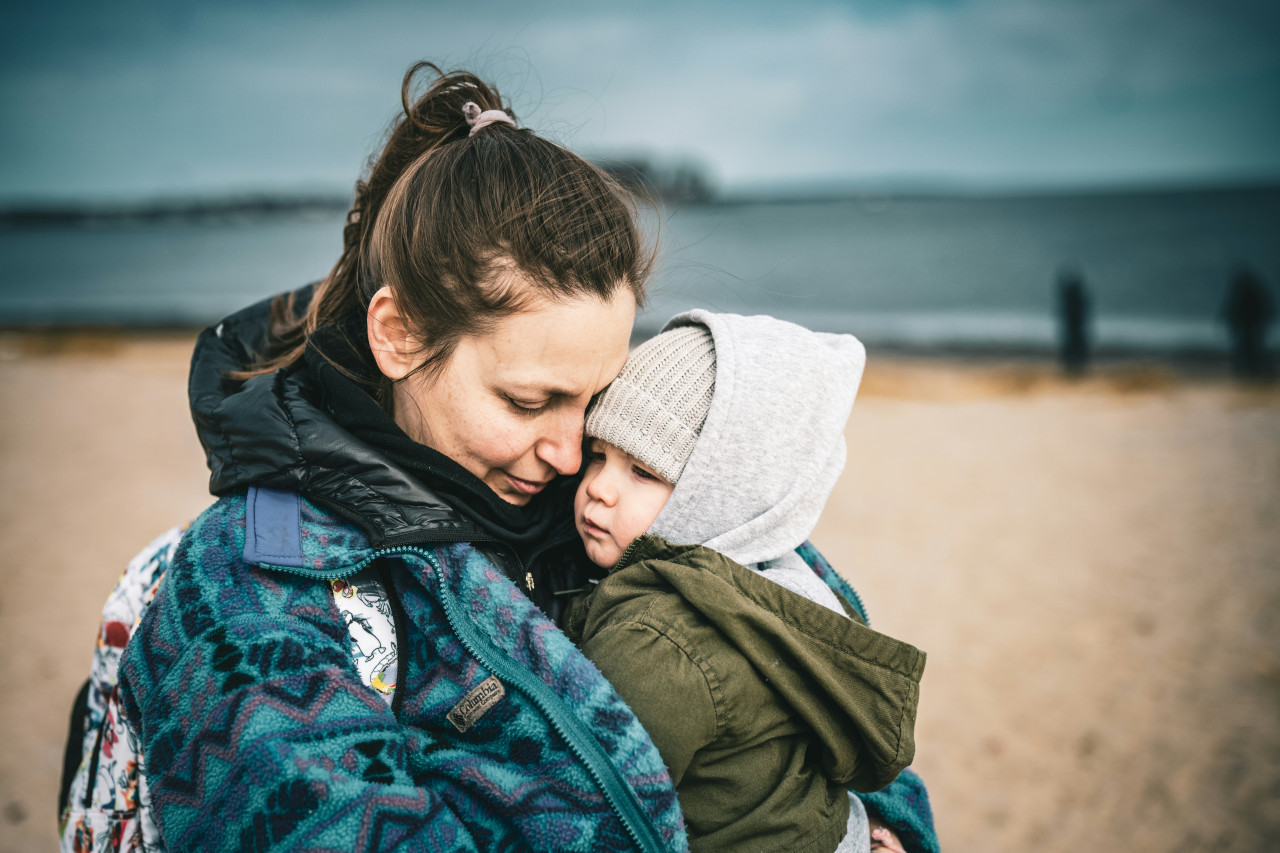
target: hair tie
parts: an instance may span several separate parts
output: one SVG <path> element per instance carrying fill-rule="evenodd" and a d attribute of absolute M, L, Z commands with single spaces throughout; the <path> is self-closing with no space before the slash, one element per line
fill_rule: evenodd
<path fill-rule="evenodd" d="M 503 110 L 491 110 L 481 111 L 479 106 L 473 102 L 468 102 L 463 105 L 463 114 L 467 123 L 472 126 L 468 136 L 474 136 L 477 131 L 495 122 L 503 122 L 509 124 L 513 127 L 517 127 L 515 120 Z"/>

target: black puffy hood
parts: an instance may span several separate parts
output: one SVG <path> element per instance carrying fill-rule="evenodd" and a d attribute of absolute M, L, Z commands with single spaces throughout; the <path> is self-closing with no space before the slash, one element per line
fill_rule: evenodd
<path fill-rule="evenodd" d="M 192 415 L 211 472 L 210 491 L 219 496 L 254 486 L 297 492 L 351 519 L 366 531 L 375 547 L 425 541 L 497 539 L 524 549 L 562 538 L 562 527 L 571 532 L 570 501 L 575 478 L 559 478 L 524 508 L 504 503 L 480 480 L 451 459 L 407 437 L 360 386 L 330 363 L 337 360 L 350 373 L 369 369 L 346 342 L 364 330 L 318 330 L 298 364 L 242 381 L 227 375 L 247 368 L 268 348 L 270 298 L 234 314 L 198 336 L 188 381 Z M 298 304 L 306 305 L 311 287 L 298 292 Z"/>

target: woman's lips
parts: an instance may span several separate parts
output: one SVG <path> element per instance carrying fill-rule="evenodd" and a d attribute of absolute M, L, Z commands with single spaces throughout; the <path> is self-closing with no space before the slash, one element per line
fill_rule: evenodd
<path fill-rule="evenodd" d="M 546 486 L 549 481 L 539 482 L 528 481 L 514 476 L 507 473 L 506 475 L 514 490 L 522 494 L 529 495 L 534 495 L 538 493 Z"/>

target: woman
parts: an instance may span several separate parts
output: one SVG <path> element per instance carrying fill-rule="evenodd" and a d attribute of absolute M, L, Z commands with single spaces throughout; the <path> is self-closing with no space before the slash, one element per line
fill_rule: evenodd
<path fill-rule="evenodd" d="M 191 372 L 192 407 L 219 500 L 177 539 L 163 540 L 134 567 L 164 579 L 119 661 L 119 687 L 106 704 L 108 744 L 91 744 L 67 814 L 63 845 L 99 848 L 128 837 L 174 849 L 417 848 L 682 849 L 685 830 L 661 759 L 628 709 L 552 623 L 559 593 L 580 588 L 586 578 L 563 479 L 579 469 L 584 407 L 621 369 L 650 263 L 625 195 L 597 167 L 515 125 L 495 91 L 468 73 L 445 74 L 423 62 L 405 75 L 404 112 L 358 193 L 345 229 L 343 256 L 320 286 L 234 315 L 199 338 Z M 409 96 L 415 74 L 426 66 L 439 75 L 415 102 Z M 146 770 L 115 762 L 130 753 Z M 101 802 L 102 775 L 114 803 Z M 378 616 L 391 633 L 378 638 Z"/>
<path fill-rule="evenodd" d="M 241 311 L 200 336 L 192 366 L 190 402 L 219 500 L 187 529 L 161 537 L 132 564 L 104 616 L 81 762 L 63 816 L 63 849 L 385 849 L 684 849 L 687 840 L 671 781 L 655 748 L 627 706 L 555 625 L 561 605 L 595 571 L 581 550 L 570 512 L 586 403 L 620 371 L 650 263 L 625 196 L 604 174 L 576 156 L 517 127 L 495 91 L 474 77 L 422 63 L 409 71 L 402 87 L 403 114 L 358 192 L 344 232 L 344 254 L 321 285 Z M 412 104 L 411 83 L 424 66 L 439 75 Z M 842 585 L 824 562 L 808 553 L 829 584 Z"/>

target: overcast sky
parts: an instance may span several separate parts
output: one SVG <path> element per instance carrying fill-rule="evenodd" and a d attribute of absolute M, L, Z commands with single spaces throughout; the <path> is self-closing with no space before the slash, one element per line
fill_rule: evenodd
<path fill-rule="evenodd" d="M 396 109 L 400 76 L 419 57 L 477 70 L 499 84 L 525 123 L 586 153 L 648 152 L 702 162 L 722 189 L 739 190 L 836 182 L 1014 188 L 1280 179 L 1280 4 L 1272 0 L 864 0 L 857 2 L 718 0 L 688 8 L 685 2 L 370 2 L 72 2 L 6 4 L 0 14 L 0 201 L 308 190 L 346 192 Z"/>

